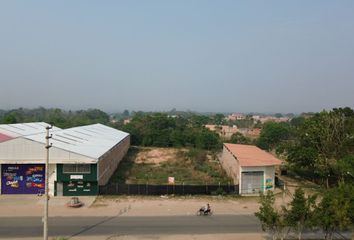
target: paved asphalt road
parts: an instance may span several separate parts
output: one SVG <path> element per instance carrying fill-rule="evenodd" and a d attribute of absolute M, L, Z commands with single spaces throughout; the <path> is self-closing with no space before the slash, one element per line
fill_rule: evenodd
<path fill-rule="evenodd" d="M 215 215 L 211 216 L 161 216 L 143 217 L 139 216 L 135 217 L 122 216 L 116 217 L 54 217 L 49 219 L 49 236 L 92 236 L 121 234 L 125 235 L 154 234 L 189 234 L 212 233 L 254 233 L 261 232 L 260 225 L 257 219 L 252 215 Z M 27 237 L 41 237 L 43 226 L 40 217 L 0 217 L 0 237 L 5 239 Z"/>

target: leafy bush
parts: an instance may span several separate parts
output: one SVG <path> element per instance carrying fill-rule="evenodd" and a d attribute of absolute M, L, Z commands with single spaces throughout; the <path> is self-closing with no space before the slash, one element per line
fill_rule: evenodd
<path fill-rule="evenodd" d="M 214 195 L 226 195 L 226 193 L 220 186 L 217 190 L 212 192 L 211 194 Z"/>

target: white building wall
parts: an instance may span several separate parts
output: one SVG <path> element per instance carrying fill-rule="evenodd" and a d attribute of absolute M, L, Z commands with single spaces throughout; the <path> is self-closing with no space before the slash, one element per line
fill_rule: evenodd
<path fill-rule="evenodd" d="M 275 166 L 265 166 L 263 167 L 241 167 L 240 170 L 240 177 L 242 172 L 253 172 L 260 171 L 264 172 L 263 178 L 264 188 L 263 186 L 263 191 L 268 190 L 274 190 L 274 185 L 275 185 L 274 181 L 275 175 Z M 239 189 L 242 185 L 242 178 L 240 178 L 240 182 Z M 268 189 L 267 187 L 268 185 Z"/>
<path fill-rule="evenodd" d="M 101 186 L 107 184 L 109 180 L 116 170 L 119 164 L 126 154 L 129 148 L 130 144 L 130 136 L 127 136 L 126 138 L 119 143 L 112 149 L 103 156 L 99 161 L 97 165 L 98 183 Z"/>
<path fill-rule="evenodd" d="M 45 163 L 46 154 L 45 145 L 28 139 L 22 138 L 17 138 L 12 140 L 7 141 L 0 144 L 0 163 L 12 164 L 39 163 Z M 49 152 L 50 154 L 50 163 L 96 163 L 97 160 L 84 156 L 57 148 L 53 145 Z"/>
<path fill-rule="evenodd" d="M 239 176 L 240 170 L 239 163 L 229 150 L 224 146 L 223 149 L 222 158 L 221 156 L 220 162 L 224 170 L 226 171 L 227 175 L 233 179 L 233 183 L 236 185 L 240 183 L 240 174 Z"/>
<path fill-rule="evenodd" d="M 46 156 L 46 152 L 45 145 L 34 141 L 23 138 L 18 138 L 11 140 L 7 141 L 0 144 L 0 174 L 1 172 L 1 164 L 45 164 Z M 49 165 L 48 180 L 49 194 L 54 197 L 55 182 L 57 179 L 57 172 L 56 163 L 95 163 L 95 160 L 73 153 L 58 149 L 53 146 L 49 152 Z M 0 195 L 1 193 L 1 181 L 0 183 Z"/>
<path fill-rule="evenodd" d="M 267 168 L 266 166 L 265 177 L 266 189 L 269 190 L 274 190 L 275 186 L 275 166 L 268 166 Z M 267 189 L 267 184 L 269 184 L 268 187 Z M 269 182 L 266 181 L 269 180 Z"/>
<path fill-rule="evenodd" d="M 49 190 L 49 194 L 50 196 L 54 196 L 55 184 L 56 179 L 57 181 L 57 169 L 56 164 L 49 164 L 49 166 L 48 170 L 49 170 L 48 174 L 49 178 L 47 179 L 49 179 L 48 184 Z"/>

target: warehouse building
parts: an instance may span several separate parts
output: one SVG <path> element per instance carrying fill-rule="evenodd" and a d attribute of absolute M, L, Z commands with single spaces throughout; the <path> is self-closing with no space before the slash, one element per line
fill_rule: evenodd
<path fill-rule="evenodd" d="M 274 190 L 275 168 L 276 166 L 281 164 L 281 160 L 255 146 L 238 144 L 229 144 L 225 143 L 223 147 L 223 151 L 221 159 L 221 164 L 227 173 L 233 180 L 235 185 L 239 185 L 239 192 L 241 195 L 252 194 L 257 194 L 261 191 L 270 190 Z"/>
<path fill-rule="evenodd" d="M 119 163 L 127 152 L 130 145 L 130 138 L 129 134 L 109 127 L 101 124 L 90 125 L 64 129 L 53 127 L 50 131 L 52 137 L 49 142 L 53 144 L 49 152 L 49 194 L 59 196 L 71 196 L 94 195 L 98 194 L 98 187 L 106 184 L 117 168 Z M 0 125 L 0 194 L 40 194 L 44 193 L 45 175 L 45 164 L 46 154 L 45 145 L 46 127 L 50 125 L 41 121 L 36 123 L 10 124 Z"/>

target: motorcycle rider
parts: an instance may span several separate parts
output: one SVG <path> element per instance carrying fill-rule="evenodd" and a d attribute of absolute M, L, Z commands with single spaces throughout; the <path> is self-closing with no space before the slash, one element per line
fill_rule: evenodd
<path fill-rule="evenodd" d="M 204 213 L 204 214 L 208 214 L 209 213 L 211 209 L 209 203 L 206 204 L 206 205 L 199 209 L 201 210 L 198 210 Z"/>
<path fill-rule="evenodd" d="M 204 214 L 205 214 L 209 213 L 211 209 L 209 203 L 207 203 L 206 207 L 204 209 Z"/>

